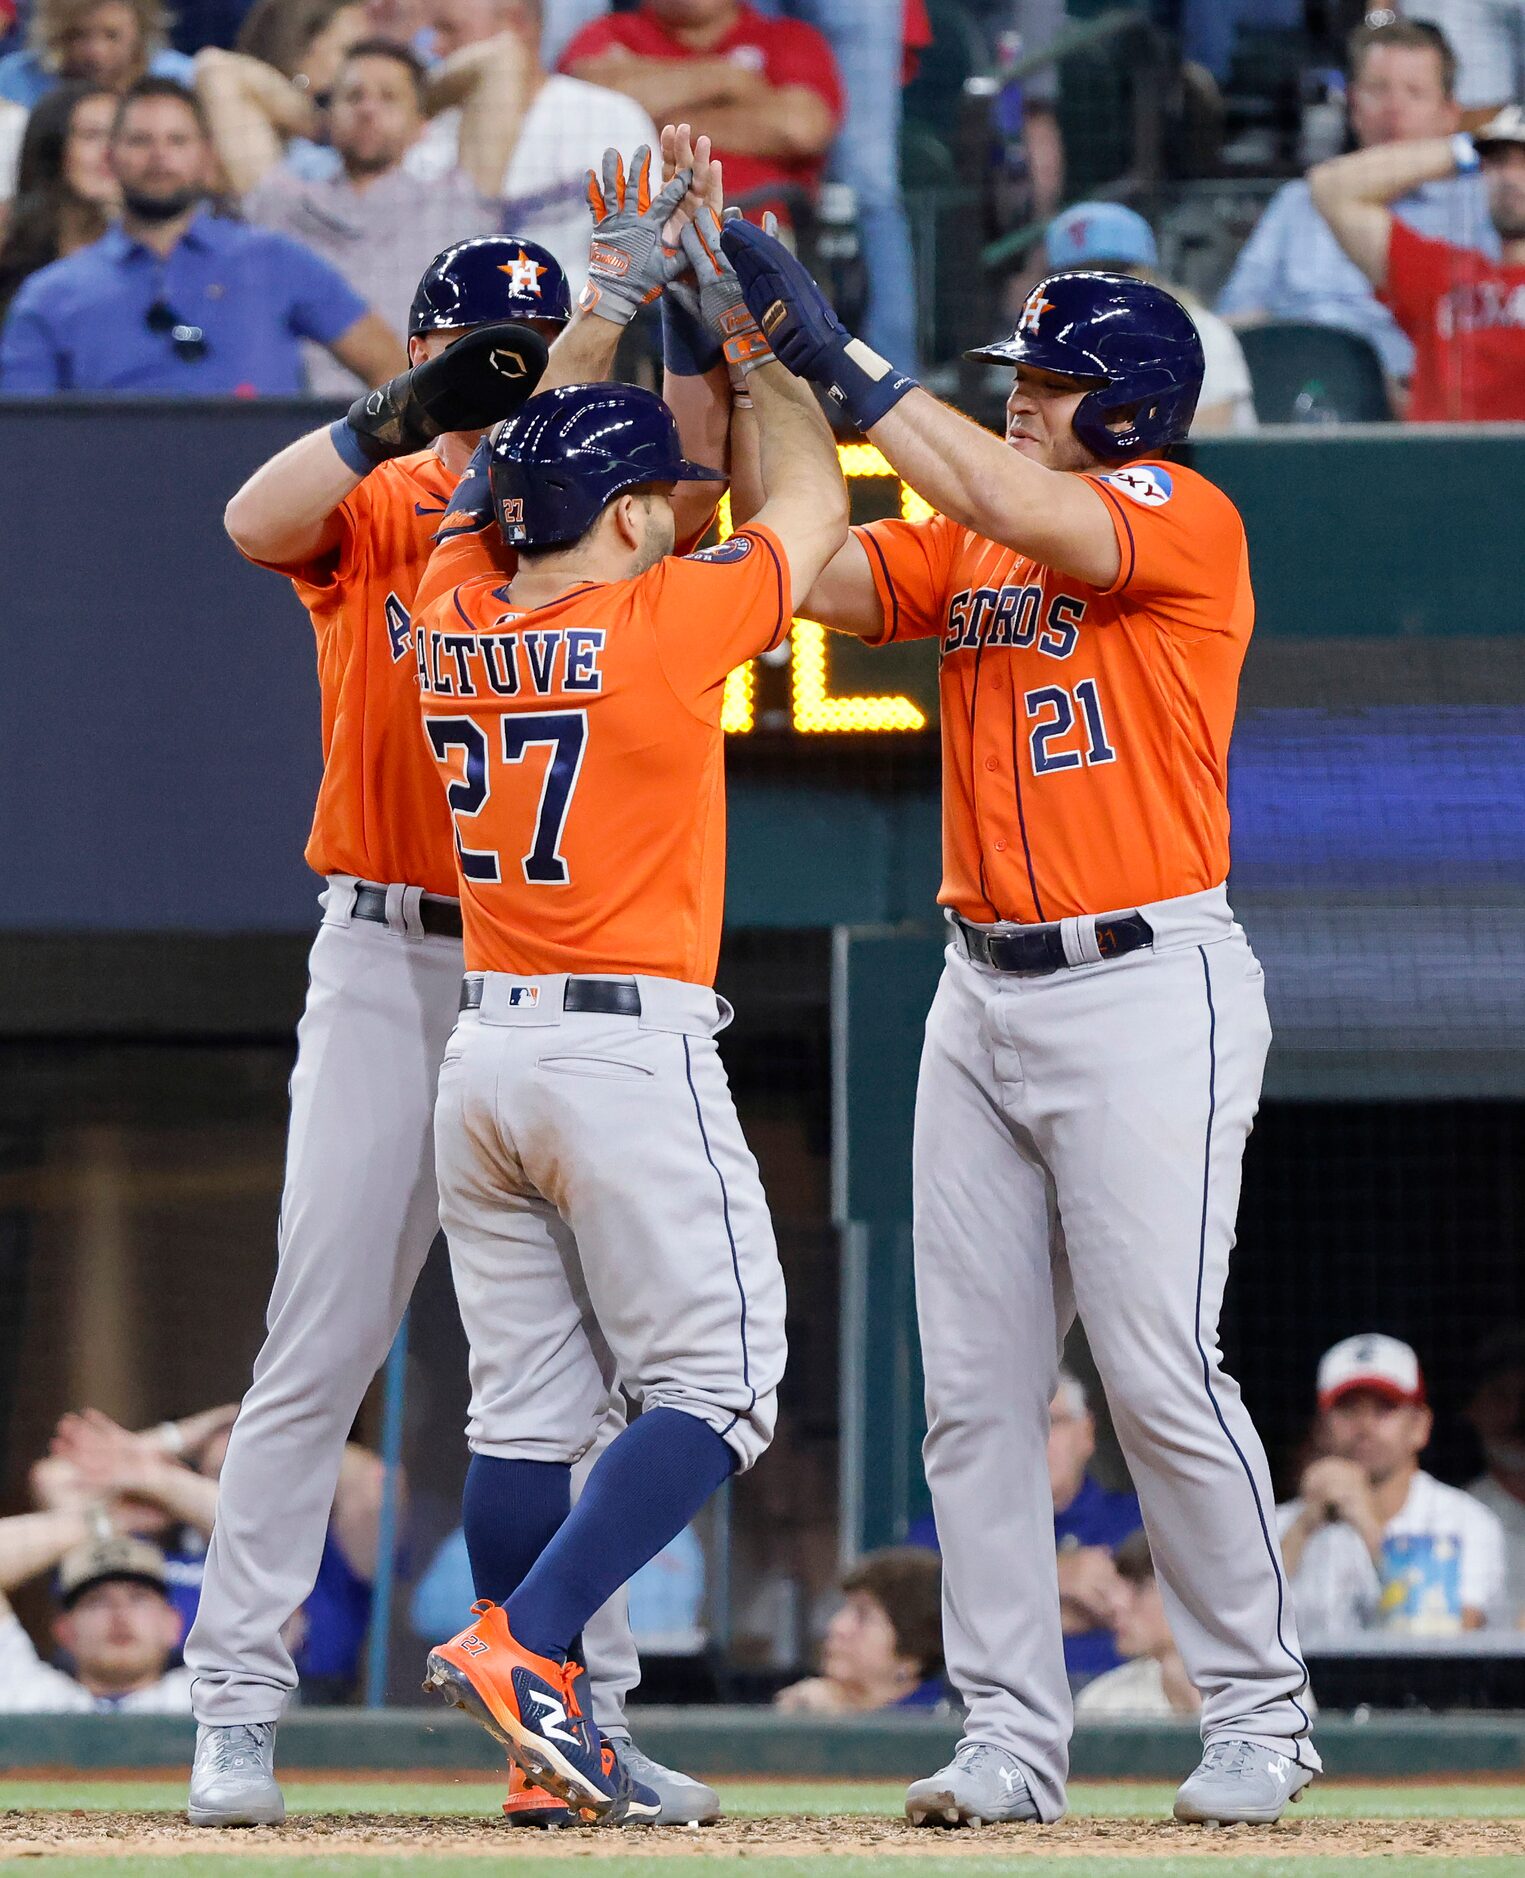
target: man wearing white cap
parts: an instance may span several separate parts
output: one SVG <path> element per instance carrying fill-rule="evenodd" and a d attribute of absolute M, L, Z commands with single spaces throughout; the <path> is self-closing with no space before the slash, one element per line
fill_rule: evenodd
<path fill-rule="evenodd" d="M 1190 430 L 1193 437 L 1216 432 L 1253 430 L 1256 424 L 1249 370 L 1240 342 L 1227 321 L 1201 304 L 1188 290 L 1157 275 L 1158 244 L 1146 218 L 1121 203 L 1100 200 L 1077 202 L 1050 222 L 1044 239 L 1051 269 L 1067 271 L 1097 269 L 1150 280 L 1165 288 L 1185 306 L 1201 338 L 1205 363 L 1202 389 Z"/>
<path fill-rule="evenodd" d="M 1387 1335 L 1368 1334 L 1349 1337 L 1326 1352 L 1318 1367 L 1317 1458 L 1303 1471 L 1298 1498 L 1277 1509 L 1285 1569 L 1292 1584 L 1304 1640 L 1326 1644 L 1352 1632 L 1373 1630 L 1434 1637 L 1481 1627 L 1497 1614 L 1503 1583 L 1503 1531 L 1496 1517 L 1467 1494 L 1438 1482 L 1418 1466 L 1434 1425 L 1418 1358 L 1411 1346 Z"/>

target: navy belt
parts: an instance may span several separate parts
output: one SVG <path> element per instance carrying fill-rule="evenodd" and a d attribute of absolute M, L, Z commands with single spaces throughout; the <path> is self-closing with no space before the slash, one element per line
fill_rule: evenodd
<path fill-rule="evenodd" d="M 568 977 L 565 982 L 562 1007 L 565 1012 L 639 1017 L 643 1011 L 640 993 L 635 983 Z M 459 1007 L 462 1011 L 479 1009 L 483 1001 L 484 979 L 479 973 L 464 977 Z"/>
<path fill-rule="evenodd" d="M 1001 972 L 1027 976 L 1047 975 L 1073 966 L 1065 953 L 1061 928 L 1057 922 L 1022 931 L 992 932 L 976 927 L 954 913 L 953 922 L 959 928 L 970 959 Z M 1103 961 L 1122 956 L 1153 944 L 1154 931 L 1142 914 L 1135 911 L 1107 920 L 1098 920 L 1095 925 L 1096 941 Z"/>
<path fill-rule="evenodd" d="M 423 894 L 419 901 L 418 916 L 422 929 L 426 934 L 460 939 L 463 934 L 462 915 L 458 904 Z M 385 887 L 361 884 L 356 887 L 351 917 L 382 924 L 388 924 L 388 892 Z"/>

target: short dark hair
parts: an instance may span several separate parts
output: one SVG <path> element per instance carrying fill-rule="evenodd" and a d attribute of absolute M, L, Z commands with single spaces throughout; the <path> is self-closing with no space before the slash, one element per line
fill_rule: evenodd
<path fill-rule="evenodd" d="M 1392 18 L 1358 25 L 1350 34 L 1347 44 L 1347 67 L 1352 78 L 1357 78 L 1362 64 L 1371 51 L 1382 46 L 1432 51 L 1440 62 L 1443 91 L 1449 101 L 1454 95 L 1457 72 L 1457 57 L 1449 40 L 1440 27 L 1428 21 L 1404 18 Z"/>
<path fill-rule="evenodd" d="M 841 1580 L 844 1593 L 863 1591 L 880 1603 L 894 1630 L 897 1653 L 919 1663 L 923 1680 L 943 1671 L 943 1645 L 941 1619 L 941 1560 L 936 1553 L 918 1546 L 900 1546 L 871 1552 Z"/>
<path fill-rule="evenodd" d="M 423 61 L 411 47 L 381 36 L 372 36 L 358 41 L 346 49 L 340 61 L 340 70 L 361 58 L 380 58 L 389 59 L 406 70 L 410 75 L 420 107 L 425 105 L 427 85 L 427 69 Z"/>
<path fill-rule="evenodd" d="M 190 89 L 176 80 L 162 76 L 148 75 L 138 80 L 121 95 L 112 126 L 112 138 L 120 135 L 126 114 L 135 103 L 156 98 L 170 98 L 182 104 L 193 114 L 203 138 L 210 140 L 210 125 L 199 97 Z"/>
<path fill-rule="evenodd" d="M 1143 1528 L 1139 1528 L 1125 1539 L 1117 1548 L 1113 1555 L 1114 1567 L 1124 1580 L 1136 1586 L 1142 1585 L 1155 1578 L 1155 1569 L 1148 1540 Z"/>

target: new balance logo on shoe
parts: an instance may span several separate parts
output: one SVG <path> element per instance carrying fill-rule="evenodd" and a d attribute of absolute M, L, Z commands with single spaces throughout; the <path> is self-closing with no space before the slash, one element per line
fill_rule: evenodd
<path fill-rule="evenodd" d="M 577 1739 L 564 1725 L 568 1719 L 566 1707 L 559 1701 L 538 1691 L 530 1691 L 530 1697 L 543 1711 L 540 1723 L 540 1732 L 547 1737 L 565 1742 L 576 1748 L 580 1745 Z"/>

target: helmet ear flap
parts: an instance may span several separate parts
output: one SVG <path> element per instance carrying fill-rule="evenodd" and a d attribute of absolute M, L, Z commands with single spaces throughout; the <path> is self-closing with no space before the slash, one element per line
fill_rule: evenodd
<path fill-rule="evenodd" d="M 1076 408 L 1071 428 L 1082 445 L 1102 462 L 1121 463 L 1134 457 L 1151 455 L 1187 437 L 1199 395 L 1195 386 L 1166 388 L 1143 396 L 1122 396 L 1107 386 L 1089 393 Z M 1134 413 L 1124 429 L 1114 430 L 1108 420 L 1131 408 Z"/>

